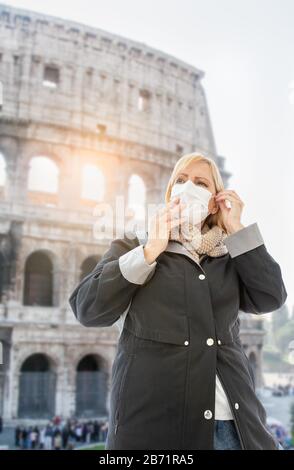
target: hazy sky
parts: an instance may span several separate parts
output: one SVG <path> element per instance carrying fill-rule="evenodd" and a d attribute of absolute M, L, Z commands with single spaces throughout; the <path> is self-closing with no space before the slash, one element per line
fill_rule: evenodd
<path fill-rule="evenodd" d="M 11 1 L 7 0 L 4 4 L 30 9 L 91 25 L 147 44 L 172 55 L 203 70 L 206 74 L 203 80 L 218 153 L 226 158 L 226 169 L 233 173 L 228 189 L 234 189 L 245 203 L 241 221 L 246 225 L 257 221 L 269 253 L 280 263 L 288 294 L 287 304 L 291 310 L 294 303 L 294 215 L 292 191 L 294 183 L 294 0 L 142 0 L 138 1 L 132 0 L 52 0 L 46 3 L 35 0 Z"/>

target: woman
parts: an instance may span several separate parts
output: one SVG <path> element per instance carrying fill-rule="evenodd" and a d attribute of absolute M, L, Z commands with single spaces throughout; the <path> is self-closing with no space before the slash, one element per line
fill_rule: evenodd
<path fill-rule="evenodd" d="M 83 326 L 106 327 L 124 321 L 112 370 L 109 421 L 106 449 L 176 450 L 225 449 L 278 449 L 278 444 L 266 428 L 266 413 L 255 393 L 253 371 L 240 343 L 238 310 L 258 314 L 274 311 L 283 305 L 287 296 L 279 265 L 268 253 L 256 222 L 246 227 L 240 221 L 244 204 L 235 191 L 225 190 L 218 168 L 213 160 L 197 153 L 180 157 L 173 170 L 166 191 L 164 207 L 155 212 L 148 225 L 148 232 L 142 242 L 133 232 L 124 232 L 124 237 L 113 240 L 108 250 L 91 273 L 84 278 L 71 295 L 69 301 L 75 315 Z M 191 223 L 191 214 L 196 217 Z"/>

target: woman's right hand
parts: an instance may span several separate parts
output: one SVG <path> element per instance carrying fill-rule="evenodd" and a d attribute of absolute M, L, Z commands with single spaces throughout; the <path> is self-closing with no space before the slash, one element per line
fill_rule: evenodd
<path fill-rule="evenodd" d="M 145 258 L 148 264 L 152 264 L 160 254 L 162 252 L 166 249 L 169 239 L 170 232 L 172 228 L 177 226 L 182 223 L 184 219 L 181 215 L 181 211 L 186 205 L 185 203 L 181 202 L 179 197 L 174 198 L 162 208 L 158 209 L 152 216 L 149 223 L 148 238 L 144 248 L 144 252 Z"/>

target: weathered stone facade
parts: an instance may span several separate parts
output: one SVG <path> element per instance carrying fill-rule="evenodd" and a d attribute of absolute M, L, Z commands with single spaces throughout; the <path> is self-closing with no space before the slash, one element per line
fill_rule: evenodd
<path fill-rule="evenodd" d="M 132 175 L 138 175 L 144 183 L 147 203 L 163 202 L 166 185 L 174 164 L 181 154 L 199 150 L 213 157 L 220 167 L 226 185 L 230 176 L 224 167 L 224 158 L 217 155 L 202 81 L 203 72 L 171 56 L 142 44 L 103 31 L 60 19 L 0 5 L 0 80 L 3 85 L 3 105 L 0 111 L 0 154 L 2 161 L 0 175 L 0 269 L 1 273 L 0 338 L 4 347 L 4 363 L 0 368 L 0 412 L 6 421 L 24 419 L 34 404 L 28 404 L 28 386 L 37 401 L 40 397 L 41 383 L 52 384 L 55 396 L 47 412 L 68 417 L 77 413 L 77 386 L 83 408 L 84 380 L 95 384 L 94 373 L 104 374 L 108 391 L 112 363 L 118 334 L 116 327 L 93 329 L 80 326 L 69 307 L 68 298 L 74 286 L 107 249 L 110 240 L 97 240 L 93 235 L 95 199 L 81 197 L 83 168 L 85 164 L 101 168 L 105 182 L 104 201 L 113 204 L 118 194 L 127 201 L 129 180 Z M 56 192 L 28 187 L 32 163 L 34 157 L 47 157 L 58 171 Z M 251 332 L 245 331 L 247 350 L 256 355 L 258 371 L 263 336 L 250 325 Z M 39 379 L 35 384 L 31 374 L 38 372 Z M 100 406 L 98 416 L 107 416 Z"/>

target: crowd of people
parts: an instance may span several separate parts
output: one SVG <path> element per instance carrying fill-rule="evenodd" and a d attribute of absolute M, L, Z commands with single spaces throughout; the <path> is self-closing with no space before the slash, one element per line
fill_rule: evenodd
<path fill-rule="evenodd" d="M 81 422 L 75 418 L 62 421 L 59 417 L 55 417 L 44 426 L 17 426 L 15 429 L 15 447 L 22 449 L 67 450 L 73 449 L 84 444 L 90 444 L 93 442 L 105 442 L 108 428 L 108 422 L 104 421 L 92 420 Z"/>
<path fill-rule="evenodd" d="M 44 426 L 17 426 L 15 429 L 15 447 L 21 449 L 67 450 L 73 449 L 80 446 L 95 443 L 105 443 L 108 430 L 108 421 L 95 420 L 81 421 L 75 418 L 63 420 L 59 417 L 55 417 Z M 275 436 L 285 449 L 293 449 L 293 443 L 291 437 L 282 425 L 277 422 L 267 424 L 269 431 Z M 3 430 L 3 421 L 0 415 L 0 435 Z"/>
<path fill-rule="evenodd" d="M 275 385 L 272 389 L 272 395 L 275 396 L 294 396 L 294 385 L 292 384 L 288 384 L 284 385 L 278 384 L 280 385 Z"/>
<path fill-rule="evenodd" d="M 283 448 L 287 450 L 290 449 L 292 450 L 294 448 L 292 438 L 290 434 L 286 430 L 284 426 L 278 423 L 274 423 L 268 426 L 268 427 L 271 433 L 276 437 L 279 442 L 283 447 Z"/>

